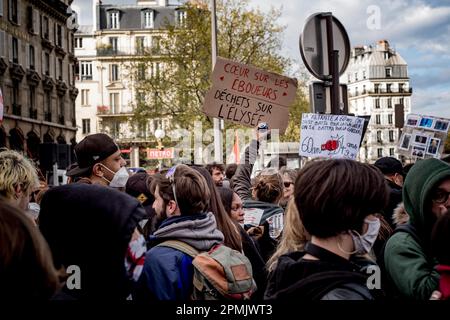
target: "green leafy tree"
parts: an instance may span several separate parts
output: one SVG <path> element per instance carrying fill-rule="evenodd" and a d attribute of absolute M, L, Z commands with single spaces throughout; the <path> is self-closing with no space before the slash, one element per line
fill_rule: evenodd
<path fill-rule="evenodd" d="M 202 113 L 204 97 L 211 86 L 211 19 L 206 0 L 187 2 L 184 6 L 187 18 L 182 25 L 166 25 L 166 33 L 154 42 L 152 48 L 145 51 L 143 57 L 131 63 L 131 73 L 134 79 L 135 86 L 141 97 L 137 99 L 134 121 L 142 123 L 150 119 L 169 118 L 172 128 L 178 127 L 192 129 L 195 121 L 202 121 L 204 129 L 212 127 L 212 120 Z M 268 71 L 283 74 L 288 74 L 292 65 L 290 60 L 281 54 L 281 46 L 284 27 L 277 22 L 281 12 L 273 8 L 267 13 L 263 13 L 257 9 L 249 9 L 249 0 L 218 0 L 217 5 L 218 39 L 218 55 L 245 64 L 250 64 Z M 296 101 L 290 110 L 291 118 L 289 126 L 283 140 L 297 140 L 301 113 L 307 110 L 307 104 L 303 91 L 299 89 Z M 231 123 L 226 123 L 226 128 L 240 127 Z M 144 92 L 146 98 L 141 98 Z"/>
<path fill-rule="evenodd" d="M 450 132 L 449 132 L 446 140 L 444 149 L 444 153 L 449 154 L 450 154 Z"/>

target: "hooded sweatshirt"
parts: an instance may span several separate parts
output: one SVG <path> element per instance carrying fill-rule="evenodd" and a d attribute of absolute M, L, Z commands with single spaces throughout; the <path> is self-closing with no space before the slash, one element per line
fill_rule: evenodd
<path fill-rule="evenodd" d="M 144 266 L 142 274 L 139 280 L 139 289 L 138 300 L 188 300 L 192 292 L 193 270 L 192 261 L 192 257 L 174 248 L 159 246 L 155 246 L 146 253 Z M 164 221 L 156 232 L 150 238 L 150 242 L 154 245 L 161 243 L 167 240 L 176 240 L 184 242 L 199 251 L 207 251 L 215 245 L 223 242 L 224 238 L 222 232 L 217 229 L 215 217 L 212 213 L 202 213 L 197 215 L 185 216 L 178 216 L 169 218 Z"/>
<path fill-rule="evenodd" d="M 128 277 L 125 267 L 125 258 L 127 249 L 133 233 L 139 222 L 146 214 L 139 201 L 126 194 L 105 186 L 82 184 L 71 184 L 53 188 L 46 192 L 41 203 L 40 220 L 40 230 L 47 241 L 51 250 L 56 268 L 63 266 L 69 271 L 74 269 L 67 269 L 71 266 L 79 266 L 81 285 L 81 289 L 70 289 L 66 286 L 56 299 L 86 299 L 125 300 L 131 292 L 131 282 Z"/>
<path fill-rule="evenodd" d="M 429 244 L 432 228 L 436 218 L 432 215 L 430 195 L 433 189 L 444 180 L 450 179 L 450 166 L 442 161 L 435 159 L 428 159 L 417 162 L 412 168 L 408 174 L 403 187 L 403 198 L 405 209 L 409 216 L 409 222 L 416 230 L 421 243 L 414 240 L 413 236 L 405 232 L 397 232 L 387 241 L 384 258 L 385 266 L 390 280 L 395 286 L 402 297 L 410 299 L 428 300 L 434 290 L 438 289 L 439 275 L 434 268 L 436 263 L 429 251 Z"/>

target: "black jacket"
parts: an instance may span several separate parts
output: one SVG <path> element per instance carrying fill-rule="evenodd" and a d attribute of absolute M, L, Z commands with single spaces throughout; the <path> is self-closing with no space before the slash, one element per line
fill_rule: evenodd
<path fill-rule="evenodd" d="M 56 298 L 69 299 L 124 299 L 129 295 L 131 288 L 125 271 L 125 256 L 133 231 L 146 214 L 140 203 L 134 198 L 126 194 L 104 186 L 84 184 L 71 184 L 53 188 L 46 192 L 41 203 L 40 222 L 40 228 L 50 247 L 57 268 L 75 265 L 79 267 L 81 272 L 81 290 L 64 288 L 62 293 Z"/>
<path fill-rule="evenodd" d="M 278 262 L 277 267 L 270 276 L 264 299 L 273 300 L 291 300 L 302 301 L 299 299 L 308 300 L 372 300 L 373 298 L 366 285 L 367 276 L 360 272 L 359 266 L 331 252 L 320 247 L 316 246 L 309 242 L 305 247 L 305 252 L 295 252 L 281 256 Z M 304 253 L 308 253 L 320 259 L 321 260 L 307 260 L 303 259 Z"/>

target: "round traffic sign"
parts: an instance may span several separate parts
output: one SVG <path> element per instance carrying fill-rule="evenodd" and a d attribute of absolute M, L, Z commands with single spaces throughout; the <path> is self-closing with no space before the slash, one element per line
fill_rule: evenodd
<path fill-rule="evenodd" d="M 329 69 L 326 20 L 326 16 L 331 14 L 329 13 L 317 13 L 308 17 L 299 40 L 300 50 L 303 62 L 309 71 L 317 78 L 324 81 L 329 79 L 331 72 Z M 348 35 L 344 27 L 338 19 L 332 16 L 333 50 L 339 50 L 339 74 L 342 75 L 345 71 L 349 62 L 350 52 L 350 43 Z"/>

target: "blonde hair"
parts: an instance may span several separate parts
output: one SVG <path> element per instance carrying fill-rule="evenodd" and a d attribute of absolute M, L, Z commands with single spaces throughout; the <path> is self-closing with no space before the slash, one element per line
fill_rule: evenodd
<path fill-rule="evenodd" d="M 13 199 L 15 196 L 17 186 L 20 186 L 23 191 L 27 192 L 39 186 L 39 182 L 36 170 L 33 164 L 25 157 L 16 151 L 4 149 L 0 149 L 0 195 L 2 195 L 9 199 Z"/>
<path fill-rule="evenodd" d="M 278 260 L 282 255 L 292 252 L 297 251 L 303 251 L 305 243 L 310 239 L 310 236 L 304 227 L 299 215 L 297 208 L 293 199 L 289 201 L 286 211 L 284 228 L 281 239 L 274 254 L 269 259 L 266 266 L 269 272 L 273 271 L 276 268 Z"/>

